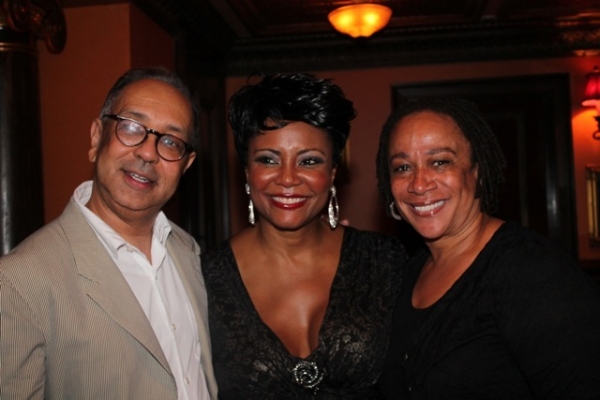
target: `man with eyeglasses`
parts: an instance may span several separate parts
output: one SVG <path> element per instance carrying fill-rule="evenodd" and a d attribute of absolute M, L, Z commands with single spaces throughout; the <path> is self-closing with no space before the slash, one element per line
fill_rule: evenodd
<path fill-rule="evenodd" d="M 212 366 L 207 321 L 206 294 L 199 261 L 200 248 L 192 237 L 167 219 L 161 209 L 174 193 L 182 175 L 190 167 L 196 155 L 191 145 L 196 125 L 196 112 L 188 90 L 178 77 L 163 68 L 132 69 L 119 78 L 108 94 L 99 117 L 92 123 L 89 159 L 95 166 L 94 179 L 80 185 L 61 216 L 29 237 L 10 253 L 0 259 L 1 300 L 0 305 L 1 395 L 3 399 L 152 399 L 205 400 L 218 398 Z"/>

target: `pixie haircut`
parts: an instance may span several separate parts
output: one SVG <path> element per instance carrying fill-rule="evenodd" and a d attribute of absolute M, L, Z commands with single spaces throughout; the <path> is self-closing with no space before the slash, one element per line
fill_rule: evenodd
<path fill-rule="evenodd" d="M 192 97 L 190 89 L 186 85 L 179 76 L 165 68 L 161 67 L 147 67 L 145 68 L 139 68 L 131 69 L 118 78 L 118 79 L 108 93 L 101 110 L 100 119 L 103 115 L 113 113 L 112 107 L 120 98 L 126 87 L 136 82 L 148 79 L 160 81 L 169 85 L 175 89 L 190 103 L 192 110 L 192 115 L 193 119 L 192 124 L 193 130 L 190 134 L 190 141 L 194 147 L 197 143 L 198 108 Z"/>
<path fill-rule="evenodd" d="M 497 191 L 499 186 L 504 180 L 503 171 L 506 165 L 503 154 L 496 137 L 480 112 L 474 104 L 466 100 L 455 98 L 425 98 L 405 101 L 391 114 L 382 129 L 377 157 L 377 176 L 379 193 L 386 206 L 393 201 L 390 183 L 389 156 L 390 136 L 402 119 L 412 114 L 424 111 L 430 111 L 451 118 L 456 124 L 469 143 L 471 155 L 471 165 L 478 168 L 478 180 L 476 184 L 475 198 L 480 198 L 480 209 L 483 213 L 491 214 L 497 211 L 498 205 Z"/>
<path fill-rule="evenodd" d="M 356 115 L 352 102 L 346 98 L 341 88 L 326 79 L 320 79 L 310 74 L 274 74 L 260 75 L 260 80 L 254 84 L 248 84 L 235 93 L 230 100 L 228 118 L 231 126 L 238 155 L 242 165 L 246 166 L 248 161 L 248 148 L 250 139 L 267 131 L 279 129 L 291 122 L 303 122 L 325 131 L 333 147 L 333 161 L 336 166 L 350 132 L 350 122 Z"/>

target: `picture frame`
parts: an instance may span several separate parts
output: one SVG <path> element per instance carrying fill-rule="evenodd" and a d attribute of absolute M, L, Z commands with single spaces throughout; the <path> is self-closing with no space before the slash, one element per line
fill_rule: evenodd
<path fill-rule="evenodd" d="M 586 173 L 587 194 L 588 214 L 589 232 L 590 238 L 590 246 L 596 247 L 600 247 L 600 165 L 585 165 Z"/>

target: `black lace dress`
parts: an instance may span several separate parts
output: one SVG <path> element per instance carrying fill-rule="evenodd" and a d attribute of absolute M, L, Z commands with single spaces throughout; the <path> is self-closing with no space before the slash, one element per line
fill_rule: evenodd
<path fill-rule="evenodd" d="M 331 289 L 329 302 L 320 331 L 318 346 L 307 358 L 303 359 L 290 355 L 281 341 L 260 318 L 241 279 L 230 245 L 227 241 L 213 251 L 202 256 L 202 266 L 207 288 L 214 371 L 218 382 L 220 399 L 373 399 L 379 397 L 374 386 L 380 375 L 388 345 L 392 307 L 399 288 L 403 267 L 407 257 L 403 247 L 397 238 L 345 227 L 340 262 Z"/>

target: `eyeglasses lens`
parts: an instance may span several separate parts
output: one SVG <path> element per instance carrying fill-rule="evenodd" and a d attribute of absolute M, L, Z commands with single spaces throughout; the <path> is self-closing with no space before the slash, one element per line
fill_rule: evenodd
<path fill-rule="evenodd" d="M 133 121 L 127 120 L 119 120 L 117 124 L 116 131 L 118 137 L 125 145 L 130 146 L 135 146 L 143 142 L 146 136 L 146 129 L 140 124 Z"/>
<path fill-rule="evenodd" d="M 162 134 L 148 131 L 146 127 L 134 121 L 124 119 L 118 121 L 116 129 L 117 136 L 122 143 L 127 146 L 136 146 L 142 143 L 150 132 L 154 134 L 158 137 L 156 144 L 158 154 L 167 161 L 176 161 L 182 158 L 186 150 L 186 145 L 182 140 L 172 135 L 166 134 Z"/>
<path fill-rule="evenodd" d="M 175 161 L 180 159 L 184 155 L 185 151 L 185 146 L 183 142 L 177 138 L 173 136 L 169 135 L 165 135 L 160 138 L 157 144 L 158 152 L 161 156 L 167 160 Z"/>

